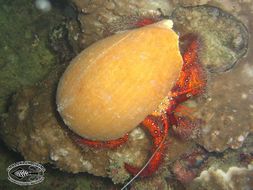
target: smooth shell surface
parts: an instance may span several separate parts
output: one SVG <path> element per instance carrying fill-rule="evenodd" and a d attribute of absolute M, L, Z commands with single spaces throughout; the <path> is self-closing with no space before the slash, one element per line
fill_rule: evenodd
<path fill-rule="evenodd" d="M 154 111 L 173 86 L 178 77 L 183 63 L 178 44 L 178 36 L 171 28 L 171 21 L 165 20 L 158 23 L 133 30 L 117 34 L 96 42 L 88 48 L 84 50 L 75 58 L 72 61 L 61 78 L 57 90 L 57 108 L 66 125 L 76 133 L 83 137 L 93 140 L 107 140 L 119 138 L 136 127 L 148 115 Z"/>

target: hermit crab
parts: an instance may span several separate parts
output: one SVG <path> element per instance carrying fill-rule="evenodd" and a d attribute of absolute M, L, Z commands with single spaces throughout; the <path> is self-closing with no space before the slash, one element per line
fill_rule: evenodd
<path fill-rule="evenodd" d="M 72 131 L 81 137 L 76 142 L 97 148 L 116 148 L 126 142 L 128 138 L 128 133 L 140 124 L 151 134 L 153 145 L 151 151 L 151 157 L 145 168 L 141 169 L 125 163 L 125 167 L 128 172 L 134 175 L 139 175 L 143 177 L 150 176 L 157 170 L 163 159 L 163 155 L 166 148 L 165 140 L 168 135 L 169 127 L 172 125 L 183 127 L 189 127 L 193 122 L 185 117 L 176 115 L 175 111 L 179 104 L 194 96 L 201 94 L 204 90 L 206 82 L 203 69 L 199 63 L 198 55 L 199 41 L 195 35 L 191 34 L 180 37 L 171 29 L 173 24 L 171 20 L 163 20 L 156 23 L 145 26 L 113 35 L 97 42 L 81 52 L 70 64 L 61 78 L 58 86 L 56 99 L 58 111 L 66 124 Z M 179 40 L 185 44 L 181 56 L 179 45 Z"/>

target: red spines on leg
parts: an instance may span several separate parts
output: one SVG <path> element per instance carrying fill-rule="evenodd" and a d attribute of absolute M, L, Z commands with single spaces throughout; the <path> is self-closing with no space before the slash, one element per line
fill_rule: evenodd
<path fill-rule="evenodd" d="M 187 139 L 192 134 L 194 129 L 201 124 L 202 120 L 198 119 L 191 119 L 189 114 L 186 118 L 186 116 L 177 116 L 176 112 L 179 104 L 187 100 L 191 97 L 199 95 L 204 92 L 204 89 L 206 85 L 206 78 L 204 74 L 204 70 L 202 66 L 199 62 L 198 52 L 200 47 L 200 43 L 198 38 L 194 34 L 185 35 L 185 36 L 179 39 L 188 45 L 184 47 L 187 47 L 184 49 L 183 58 L 183 67 L 178 80 L 172 90 L 171 95 L 170 105 L 167 109 L 167 114 L 170 122 L 174 125 L 178 127 L 174 129 L 174 133 L 178 136 L 183 139 Z M 181 111 L 179 110 L 180 113 L 184 108 L 182 106 Z"/>
<path fill-rule="evenodd" d="M 187 48 L 186 49 L 183 54 L 183 63 L 184 61 L 183 67 L 178 80 L 172 90 L 172 98 L 177 99 L 177 103 L 180 103 L 189 99 L 189 97 L 193 96 L 198 95 L 203 92 L 203 90 L 206 85 L 206 79 L 204 74 L 204 70 L 202 66 L 199 62 L 198 51 L 200 47 L 199 41 L 198 39 L 195 35 L 191 34 L 187 35 L 180 39 L 181 41 L 185 42 L 186 40 L 191 41 Z"/>
<path fill-rule="evenodd" d="M 197 130 L 202 123 L 203 125 L 203 121 L 200 119 L 195 119 L 193 120 L 189 118 L 186 116 L 174 116 L 176 121 L 176 128 L 173 128 L 173 134 L 179 138 L 183 140 L 187 140 L 188 139 L 194 135 L 197 135 Z"/>
<path fill-rule="evenodd" d="M 89 140 L 84 138 L 80 138 L 76 140 L 77 143 L 82 145 L 86 145 L 94 148 L 107 148 L 112 149 L 116 148 L 121 145 L 125 143 L 128 139 L 128 134 L 127 134 L 121 138 L 113 140 L 105 141 L 97 141 Z"/>
<path fill-rule="evenodd" d="M 163 130 L 161 130 L 157 123 L 150 117 L 148 117 L 143 121 L 143 125 L 149 132 L 153 140 L 153 146 L 151 150 L 151 157 L 147 164 L 142 171 L 141 170 L 142 168 L 132 166 L 126 163 L 125 162 L 125 167 L 128 172 L 134 175 L 136 175 L 141 171 L 142 172 L 138 175 L 141 177 L 145 177 L 150 176 L 157 170 L 161 163 L 162 162 L 164 153 L 166 148 L 166 144 L 164 142 L 165 138 L 168 134 L 168 129 L 169 127 L 167 119 L 165 116 L 162 116 L 163 128 Z"/>

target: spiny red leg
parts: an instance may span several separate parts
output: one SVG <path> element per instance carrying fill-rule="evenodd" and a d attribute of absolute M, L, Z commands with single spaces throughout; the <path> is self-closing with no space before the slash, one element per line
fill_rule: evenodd
<path fill-rule="evenodd" d="M 90 140 L 83 138 L 78 139 L 75 141 L 79 144 L 83 144 L 91 147 L 98 148 L 107 148 L 112 149 L 116 148 L 121 145 L 125 143 L 128 139 L 128 134 L 125 135 L 121 138 L 113 140 L 105 141 L 96 141 Z"/>
<path fill-rule="evenodd" d="M 174 124 L 178 127 L 174 128 L 173 127 L 173 131 L 174 135 L 183 140 L 187 140 L 188 139 L 194 134 L 193 131 L 199 127 L 204 122 L 200 119 L 195 119 L 193 120 L 186 116 L 174 116 L 176 121 L 176 124 Z"/>
<path fill-rule="evenodd" d="M 141 177 L 145 177 L 150 176 L 157 170 L 161 163 L 163 159 L 163 156 L 165 151 L 166 145 L 164 142 L 165 138 L 168 134 L 168 130 L 169 126 L 168 121 L 166 116 L 162 116 L 163 128 L 163 130 L 161 130 L 157 123 L 149 116 L 142 123 L 144 127 L 148 130 L 153 140 L 153 146 L 151 150 L 151 154 L 152 156 L 147 165 L 142 171 L 139 176 Z M 134 175 L 136 175 L 142 168 L 132 166 L 126 163 L 125 164 L 125 169 L 130 173 Z"/>
<path fill-rule="evenodd" d="M 179 104 L 189 99 L 190 97 L 199 95 L 203 92 L 206 85 L 206 78 L 204 74 L 204 70 L 199 62 L 198 54 L 199 46 L 199 42 L 198 38 L 194 35 L 193 34 L 189 34 L 182 37 L 180 40 L 185 42 L 186 40 L 189 42 L 188 45 L 183 54 L 183 60 L 184 62 L 183 67 L 178 80 L 173 88 L 171 92 L 170 106 L 167 109 L 167 114 L 170 121 L 173 125 L 177 125 L 177 119 L 174 115 L 175 110 Z"/>
<path fill-rule="evenodd" d="M 184 116 L 177 116 L 176 111 L 177 113 L 177 108 L 179 104 L 189 99 L 190 97 L 199 95 L 199 94 L 203 93 L 204 89 L 206 85 L 206 78 L 204 75 L 204 71 L 199 62 L 198 56 L 199 42 L 198 38 L 191 34 L 185 36 L 180 39 L 184 41 L 188 40 L 188 45 L 184 52 L 183 57 L 184 64 L 180 75 L 179 79 L 175 85 L 172 90 L 172 96 L 170 101 L 170 105 L 167 110 L 167 114 L 171 124 L 177 126 L 173 131 L 179 137 L 183 139 L 187 139 L 191 135 L 193 131 L 203 120 L 197 119 L 191 120 L 189 116 L 188 117 Z M 179 111 L 180 113 L 180 108 Z"/>
<path fill-rule="evenodd" d="M 185 101 L 191 97 L 197 95 L 198 95 L 203 92 L 204 88 L 206 85 L 206 79 L 204 75 L 204 71 L 202 67 L 199 63 L 198 53 L 199 47 L 199 41 L 198 39 L 195 35 L 191 34 L 185 36 L 180 40 L 184 40 L 182 41 L 188 40 L 192 42 L 188 45 L 188 46 L 183 54 L 183 60 L 184 62 L 183 66 L 179 79 L 175 85 L 172 90 L 172 97 L 177 103 L 177 104 Z"/>

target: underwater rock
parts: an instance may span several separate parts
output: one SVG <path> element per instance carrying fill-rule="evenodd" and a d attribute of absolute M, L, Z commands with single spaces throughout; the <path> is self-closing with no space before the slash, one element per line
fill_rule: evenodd
<path fill-rule="evenodd" d="M 70 188 L 90 190 L 99 190 L 94 188 L 93 188 L 92 184 L 95 182 L 97 183 L 101 183 L 103 179 L 97 179 L 96 177 L 92 177 L 86 174 L 81 174 L 77 175 L 75 174 L 71 174 L 53 169 L 47 166 L 44 166 L 46 170 L 45 176 L 45 180 L 41 183 L 37 185 L 36 189 L 40 189 L 55 190 L 55 189 L 60 190 L 68 189 Z M 3 190 L 11 190 L 24 189 L 22 188 L 18 188 L 16 184 L 15 183 L 11 183 L 8 178 L 8 174 L 6 170 L 10 165 L 21 160 L 22 160 L 21 156 L 17 154 L 12 151 L 8 150 L 6 146 L 1 141 L 0 146 L 0 156 L 1 154 L 0 161 L 0 189 Z M 112 183 L 111 183 L 107 185 L 104 182 L 104 186 L 108 187 L 108 189 L 113 186 L 115 187 L 116 186 Z"/>
<path fill-rule="evenodd" d="M 48 47 L 48 36 L 50 29 L 53 25 L 58 24 L 63 17 L 56 11 L 52 11 L 46 14 L 41 14 L 41 12 L 35 8 L 34 1 L 32 0 L 14 0 L 12 1 L 1 1 L 0 14 L 0 20 L 1 24 L 0 37 L 1 44 L 0 53 L 0 114 L 6 112 L 11 95 L 19 88 L 23 86 L 31 85 L 43 79 L 50 71 L 53 66 L 57 64 L 55 56 Z"/>
<path fill-rule="evenodd" d="M 11 105 L 9 109 L 9 114 L 2 118 L 0 129 L 0 136 L 9 148 L 22 154 L 25 160 L 35 161 L 43 164 L 50 163 L 62 170 L 73 173 L 86 172 L 97 176 L 110 177 L 114 183 L 124 183 L 130 176 L 123 166 L 125 162 L 141 167 L 145 163 L 148 158 L 151 144 L 151 140 L 141 127 L 137 128 L 130 133 L 128 141 L 124 144 L 116 149 L 94 149 L 84 145 L 80 146 L 75 142 L 76 137 L 64 124 L 61 120 L 56 110 L 55 98 L 55 94 L 58 80 L 64 68 L 60 68 L 52 72 L 46 80 L 32 87 L 20 90 L 14 97 Z M 188 142 L 179 141 L 170 136 L 167 151 L 164 156 L 164 162 L 154 176 L 160 176 L 161 179 L 169 175 L 167 168 L 170 163 L 178 158 L 182 154 L 195 147 L 193 142 L 187 141 Z"/>
<path fill-rule="evenodd" d="M 250 165 L 246 168 L 234 167 L 230 167 L 226 172 L 219 169 L 209 168 L 208 170 L 202 171 L 202 172 L 199 177 L 198 177 L 191 183 L 192 184 L 185 189 L 189 190 L 211 190 L 215 189 L 224 190 L 248 190 L 252 189 L 253 185 L 253 165 Z"/>
<path fill-rule="evenodd" d="M 0 130 L 1 137 L 4 141 L 12 150 L 20 152 L 26 160 L 36 161 L 40 163 L 51 163 L 62 170 L 74 173 L 83 172 L 87 172 L 99 176 L 110 176 L 115 183 L 121 183 L 127 179 L 129 175 L 124 168 L 124 162 L 132 162 L 139 165 L 143 164 L 149 149 L 149 141 L 146 134 L 139 128 L 130 133 L 127 143 L 115 150 L 105 149 L 93 149 L 85 147 L 79 147 L 73 138 L 74 134 L 71 133 L 62 122 L 56 112 L 56 106 L 54 102 L 55 93 L 57 82 L 62 72 L 62 68 L 58 69 L 58 71 L 53 71 L 46 80 L 35 86 L 21 90 L 18 94 L 14 96 L 12 105 L 9 109 L 10 113 L 7 117 L 2 118 Z"/>
<path fill-rule="evenodd" d="M 131 133 L 129 140 L 125 145 L 115 150 L 98 150 L 85 147 L 80 148 L 74 141 L 74 136 L 61 121 L 56 112 L 55 98 L 55 94 L 57 82 L 63 69 L 60 69 L 59 73 L 53 71 L 47 80 L 33 87 L 21 90 L 14 96 L 8 115 L 1 121 L 0 130 L 1 137 L 10 148 L 21 153 L 25 159 L 36 161 L 42 163 L 50 163 L 62 170 L 75 173 L 80 172 L 88 172 L 98 176 L 105 176 L 109 177 L 116 183 L 123 183 L 129 178 L 129 174 L 125 171 L 123 163 L 126 161 L 141 167 L 148 157 L 149 145 L 150 140 L 140 127 Z M 243 75 L 238 75 L 237 71 L 232 74 L 226 73 L 227 79 L 233 79 L 233 81 L 223 80 L 222 75 L 216 75 L 219 77 L 210 86 L 211 89 L 214 84 L 219 87 L 213 96 L 217 101 L 226 94 L 219 104 L 210 110 L 214 113 L 218 110 L 222 110 L 223 102 L 232 106 L 235 100 L 229 96 L 238 93 L 235 97 L 240 97 L 239 95 L 244 89 L 247 93 L 241 97 L 246 98 L 248 103 L 245 111 L 239 112 L 237 117 L 241 118 L 244 124 L 248 122 L 248 118 L 252 119 L 252 112 L 248 112 L 248 107 L 252 107 L 250 103 L 252 100 L 252 91 L 248 91 L 252 80 L 252 65 L 248 63 L 244 65 Z M 138 179 L 136 184 L 132 187 L 156 187 L 169 188 L 172 186 L 164 184 L 164 178 L 169 176 L 172 181 L 176 181 L 170 173 L 168 167 L 174 161 L 195 145 L 190 139 L 186 142 L 176 140 L 170 136 L 168 139 L 168 149 L 165 155 L 164 163 L 155 175 L 153 183 L 149 183 L 151 180 Z M 197 141 L 211 151 L 218 149 L 219 150 L 225 149 L 229 146 L 225 144 L 229 138 L 226 134 L 226 129 L 221 126 L 223 135 L 225 136 L 224 141 L 217 141 L 212 140 L 210 145 L 208 141 L 210 133 L 204 133 L 209 130 L 215 128 L 216 124 L 213 117 L 212 121 L 215 126 L 204 126 L 200 130 L 200 139 Z M 241 132 L 239 126 L 237 130 L 234 124 L 231 130 L 228 131 L 235 141 L 228 145 L 237 144 L 236 137 L 239 137 Z M 252 153 L 252 148 L 243 151 L 240 157 L 241 161 L 247 163 L 251 163 L 250 150 Z M 204 117 L 211 105 L 207 103 L 209 99 L 206 96 L 206 103 L 203 99 L 203 104 L 197 108 L 201 110 L 206 104 L 207 106 L 202 115 L 197 110 L 196 115 Z M 244 132 L 250 131 L 253 126 L 241 125 Z M 235 103 L 239 108 L 240 98 L 235 101 Z M 227 82 L 230 90 L 226 91 L 226 86 Z M 176 184 L 174 189 L 178 189 L 180 185 Z M 240 80 L 244 82 L 237 87 Z M 219 119 L 220 114 L 214 115 Z M 95 39 L 91 34 L 91 41 Z M 222 148 L 217 144 L 221 142 Z M 227 103 L 226 97 L 230 99 Z M 247 76 L 243 81 L 244 75 Z M 243 109 L 244 104 L 239 110 Z M 92 12 L 96 12 L 95 8 Z M 214 74 L 211 75 L 214 79 Z M 87 5 L 85 1 L 82 2 Z M 223 138 L 223 136 L 218 137 Z"/>
<path fill-rule="evenodd" d="M 253 135 L 249 135 L 243 144 L 241 148 L 234 150 L 228 149 L 221 153 L 208 153 L 208 157 L 201 169 L 202 173 L 198 173 L 198 177 L 194 179 L 191 183 L 185 185 L 185 189 L 194 190 L 204 190 L 219 189 L 224 190 L 222 189 L 240 190 L 251 189 L 253 181 L 252 175 L 253 169 Z"/>
<path fill-rule="evenodd" d="M 202 45 L 201 50 L 200 60 L 202 64 L 206 66 L 207 70 L 211 72 L 223 72 L 228 70 L 232 68 L 238 60 L 247 52 L 249 36 L 248 32 L 244 24 L 235 17 L 227 13 L 216 7 L 206 5 L 201 6 L 191 7 L 179 7 L 174 10 L 172 14 L 172 19 L 174 22 L 174 26 L 175 30 L 180 32 L 181 35 L 189 33 L 195 33 L 200 36 Z"/>
<path fill-rule="evenodd" d="M 163 14 L 167 15 L 172 11 L 172 7 L 169 1 L 165 0 L 159 0 L 155 1 L 149 0 L 142 0 L 138 1 L 128 0 L 108 1 L 100 0 L 89 1 L 77 0 L 73 0 L 73 3 L 78 13 L 78 21 L 80 26 L 74 21 L 69 23 L 70 38 L 77 52 L 78 52 L 92 43 L 106 36 L 108 36 L 108 32 L 111 33 L 117 31 L 129 29 L 129 25 L 134 25 L 132 24 L 140 19 L 138 18 L 158 18 Z M 108 31 L 108 26 L 110 29 Z"/>
<path fill-rule="evenodd" d="M 133 182 L 135 183 L 131 184 L 131 188 L 129 189 L 134 190 L 164 190 L 168 189 L 168 185 L 166 181 L 167 180 L 159 176 L 153 176 L 155 177 L 139 180 L 137 181 L 139 182 Z"/>
<path fill-rule="evenodd" d="M 203 5 L 206 1 L 191 1 L 169 2 L 160 0 L 154 4 L 147 0 L 138 1 L 134 3 L 129 0 L 123 0 L 115 2 L 108 2 L 104 5 L 102 7 L 99 0 L 92 2 L 82 2 L 78 0 L 74 0 L 74 4 L 77 9 L 79 26 L 74 19 L 69 23 L 69 27 L 70 40 L 76 52 L 79 52 L 90 44 L 104 37 L 115 33 L 133 28 L 137 26 L 142 22 L 155 22 L 167 17 L 171 18 L 175 24 L 175 28 L 181 35 L 192 32 L 202 37 L 202 44 L 203 42 L 201 59 L 210 72 L 223 72 L 234 66 L 238 59 L 246 53 L 248 44 L 248 31 L 242 22 L 232 15 L 235 12 L 228 13 L 219 8 L 208 5 Z M 218 5 L 222 7 L 227 7 L 218 1 L 210 1 L 210 4 L 214 5 Z M 183 6 L 196 5 L 200 5 L 202 6 L 188 7 L 180 7 L 179 5 Z M 243 16 L 242 20 L 247 23 Z"/>
<path fill-rule="evenodd" d="M 73 48 L 70 44 L 68 37 L 68 33 L 67 24 L 63 22 L 63 23 L 60 24 L 53 27 L 49 35 L 48 39 L 50 46 L 50 47 L 54 52 L 56 55 L 58 59 L 58 62 L 62 64 L 62 63 L 66 63 L 70 61 L 75 55 L 74 51 L 73 53 Z"/>
<path fill-rule="evenodd" d="M 221 152 L 228 148 L 237 149 L 242 145 L 248 134 L 253 132 L 253 73 L 252 75 L 253 68 L 252 63 L 239 63 L 236 67 L 229 72 L 210 76 L 209 78 L 207 90 L 204 96 L 200 97 L 195 100 L 192 100 L 186 103 L 194 109 L 193 115 L 198 118 L 204 121 L 203 122 L 199 129 L 199 137 L 195 139 L 199 144 L 205 147 L 209 151 L 216 151 Z"/>

